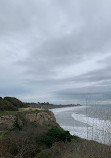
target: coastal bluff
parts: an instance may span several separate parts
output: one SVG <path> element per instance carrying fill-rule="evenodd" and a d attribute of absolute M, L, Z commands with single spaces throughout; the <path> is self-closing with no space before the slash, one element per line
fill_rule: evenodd
<path fill-rule="evenodd" d="M 36 124 L 43 125 L 48 125 L 53 122 L 56 123 L 56 119 L 53 113 L 53 112 L 46 110 L 42 111 L 44 110 L 40 110 L 38 111 L 28 111 L 25 113 L 22 112 L 21 113 L 26 120 L 30 122 L 35 122 Z M 15 121 L 18 120 L 19 124 L 22 125 L 23 123 L 22 119 L 20 118 L 22 117 L 18 117 L 20 113 L 21 112 L 16 112 L 18 113 L 16 115 L 12 114 L 14 115 L 4 115 L 0 116 L 0 124 L 3 124 L 7 126 L 7 128 L 12 128 Z"/>
<path fill-rule="evenodd" d="M 56 122 L 56 119 L 53 113 L 54 112 L 49 111 L 45 112 L 46 111 L 39 111 L 38 113 L 36 112 L 37 113 L 32 113 L 26 114 L 26 118 L 31 122 L 36 122 L 36 123 L 41 125 L 46 124 L 48 125 L 50 122 Z"/>

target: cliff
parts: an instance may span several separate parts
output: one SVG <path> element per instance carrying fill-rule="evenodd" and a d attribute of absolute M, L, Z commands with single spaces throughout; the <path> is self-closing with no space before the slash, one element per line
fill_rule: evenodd
<path fill-rule="evenodd" d="M 4 124 L 7 125 L 8 128 L 11 128 L 13 125 L 15 118 L 16 117 L 11 115 L 7 115 L 5 116 L 0 116 L 0 124 Z"/>
<path fill-rule="evenodd" d="M 48 125 L 50 122 L 56 122 L 56 120 L 54 114 L 50 111 L 44 112 L 46 111 L 39 111 L 39 113 L 35 112 L 37 113 L 32 113 L 26 114 L 26 118 L 31 122 L 36 122 L 36 123 L 41 125 L 46 124 Z"/>
<path fill-rule="evenodd" d="M 8 128 L 12 128 L 14 123 L 17 118 L 20 125 L 24 124 L 23 123 L 23 119 L 22 118 L 24 118 L 29 121 L 32 122 L 34 122 L 41 125 L 46 125 L 44 124 L 48 125 L 52 122 L 55 122 L 56 124 L 56 120 L 54 115 L 51 111 L 43 110 L 45 111 L 40 110 L 42 111 L 38 110 L 40 111 L 33 111 L 35 112 L 30 111 L 23 113 L 25 112 L 19 112 L 15 115 L 10 115 L 0 116 L 0 124 L 5 124 Z M 22 117 L 21 116 L 22 114 Z"/>

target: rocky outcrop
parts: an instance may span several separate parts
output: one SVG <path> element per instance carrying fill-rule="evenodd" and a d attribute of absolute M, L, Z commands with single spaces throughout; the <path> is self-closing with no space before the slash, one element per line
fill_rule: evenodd
<path fill-rule="evenodd" d="M 5 124 L 9 127 L 7 128 L 11 128 L 12 127 L 15 120 L 15 117 L 11 115 L 7 115 L 5 116 L 0 116 L 0 123 Z"/>
<path fill-rule="evenodd" d="M 24 125 L 23 124 L 23 123 L 19 118 L 18 120 L 16 116 L 9 115 L 5 115 L 7 116 L 0 116 L 0 124 L 5 124 L 8 128 L 9 129 L 13 127 L 14 123 L 16 120 L 16 118 L 20 126 Z"/>
<path fill-rule="evenodd" d="M 41 112 L 37 113 L 27 114 L 26 117 L 30 122 L 35 122 L 41 125 L 46 124 L 50 124 L 50 122 L 56 122 L 56 120 L 54 114 L 50 111 L 46 112 Z"/>

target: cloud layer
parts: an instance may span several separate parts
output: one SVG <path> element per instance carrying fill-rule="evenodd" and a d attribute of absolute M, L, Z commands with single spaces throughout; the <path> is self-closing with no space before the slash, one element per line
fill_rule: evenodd
<path fill-rule="evenodd" d="M 111 83 L 111 42 L 111 4 L 110 0 L 95 0 L 91 1 L 87 0 L 37 0 L 9 0 L 11 1 L 4 0 L 0 0 L 0 75 L 0 96 L 15 96 L 20 98 L 25 101 L 50 101 L 56 103 L 71 103 L 78 102 L 90 93 L 94 95 L 98 94 L 106 98 L 110 101 Z M 108 93 L 108 98 L 106 97 Z"/>

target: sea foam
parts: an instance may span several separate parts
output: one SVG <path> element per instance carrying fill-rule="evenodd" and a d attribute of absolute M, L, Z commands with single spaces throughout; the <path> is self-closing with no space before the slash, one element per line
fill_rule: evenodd
<path fill-rule="evenodd" d="M 106 132 L 111 133 L 111 121 L 109 120 L 101 120 L 97 118 L 93 118 L 85 116 L 85 115 L 73 113 L 72 116 L 75 120 L 89 125 L 92 127 L 96 128 L 96 129 L 105 131 Z"/>

